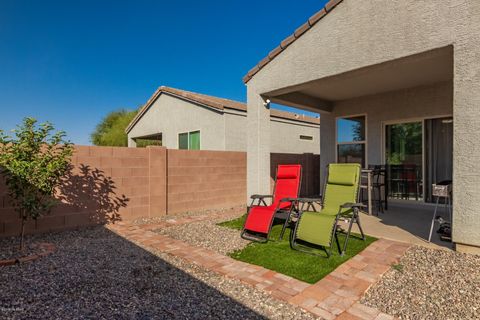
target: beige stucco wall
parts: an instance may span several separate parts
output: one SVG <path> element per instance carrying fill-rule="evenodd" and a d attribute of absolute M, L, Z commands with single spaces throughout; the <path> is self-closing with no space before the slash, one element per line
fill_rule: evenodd
<path fill-rule="evenodd" d="M 131 138 L 144 136 L 158 133 L 162 133 L 162 140 L 163 146 L 172 149 L 178 149 L 178 133 L 200 130 L 200 142 L 202 150 L 224 150 L 225 146 L 224 122 L 222 113 L 200 106 L 194 105 L 190 102 L 166 94 L 162 94 L 136 124 L 128 134 L 130 146 L 132 147 Z"/>
<path fill-rule="evenodd" d="M 336 161 L 335 155 L 336 147 L 335 143 L 336 135 L 336 118 L 362 114 L 366 114 L 367 124 L 367 163 L 372 164 L 378 164 L 383 163 L 382 150 L 384 143 L 384 138 L 382 133 L 382 129 L 385 122 L 399 121 L 403 121 L 444 116 L 451 116 L 453 112 L 453 88 L 451 82 L 444 82 L 427 86 L 408 89 L 385 93 L 337 102 L 332 113 L 322 115 L 322 123 L 326 121 L 329 125 L 322 126 L 321 134 L 325 141 L 330 141 L 330 143 L 326 143 L 322 151 L 321 167 L 325 168 L 327 164 Z"/>
<path fill-rule="evenodd" d="M 129 140 L 129 146 L 134 147 L 135 145 L 133 138 L 162 133 L 163 145 L 170 149 L 178 149 L 178 133 L 200 130 L 201 134 L 201 150 L 247 151 L 247 116 L 245 112 L 228 109 L 224 112 L 208 109 L 195 104 L 163 93 L 136 124 L 128 134 Z M 319 127 L 311 124 L 283 119 L 272 118 L 270 150 L 275 153 L 319 153 L 319 138 L 320 132 Z M 314 136 L 314 141 L 306 141 L 298 139 L 300 134 Z"/>
<path fill-rule="evenodd" d="M 319 141 L 320 135 L 320 130 L 318 125 L 313 125 L 306 123 L 300 123 L 284 119 L 280 119 L 272 117 L 270 125 L 270 137 L 271 153 L 295 153 L 299 154 L 304 153 L 309 153 L 320 154 L 320 149 Z M 300 135 L 312 136 L 314 140 L 301 140 Z"/>
<path fill-rule="evenodd" d="M 232 113 L 225 113 L 224 117 L 225 125 L 225 138 L 226 136 L 225 150 L 232 151 L 246 151 L 247 143 L 247 137 L 246 139 L 247 129 L 246 127 L 247 123 L 247 117 L 245 112 L 238 112 L 232 111 Z"/>
<path fill-rule="evenodd" d="M 391 0 L 387 1 L 369 0 L 345 0 L 336 8 L 253 77 L 248 83 L 249 128 L 261 127 L 266 120 L 260 95 L 275 90 L 338 74 L 438 48 L 453 45 L 454 50 L 453 91 L 454 140 L 454 192 L 455 196 L 453 230 L 453 241 L 480 246 L 480 211 L 476 208 L 480 200 L 480 0 Z M 265 162 L 269 162 L 269 151 L 260 146 L 267 139 L 259 132 L 249 134 L 247 163 L 256 170 L 249 171 L 249 194 L 260 191 L 268 177 L 257 169 Z M 322 132 L 333 130 L 334 121 L 331 116 L 322 117 Z M 321 145 L 328 150 L 328 137 L 321 134 Z M 332 156 L 322 150 L 322 159 Z"/>

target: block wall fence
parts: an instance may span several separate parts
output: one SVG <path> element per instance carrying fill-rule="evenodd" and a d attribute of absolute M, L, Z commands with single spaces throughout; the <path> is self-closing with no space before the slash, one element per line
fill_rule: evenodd
<path fill-rule="evenodd" d="M 58 193 L 59 204 L 54 207 L 49 214 L 27 224 L 25 229 L 29 233 L 36 233 L 60 230 L 124 220 L 132 220 L 143 217 L 148 218 L 208 209 L 229 208 L 244 205 L 246 197 L 246 152 L 168 150 L 163 147 L 132 148 L 112 147 L 75 146 L 71 172 L 65 179 Z M 0 237 L 18 235 L 20 228 L 20 221 L 7 195 L 7 189 L 3 181 L 0 181 Z"/>

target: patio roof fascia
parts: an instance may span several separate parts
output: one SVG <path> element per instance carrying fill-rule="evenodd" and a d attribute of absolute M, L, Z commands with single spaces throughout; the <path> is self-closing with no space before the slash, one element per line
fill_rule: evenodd
<path fill-rule="evenodd" d="M 329 101 L 310 96 L 299 92 L 290 92 L 292 93 L 281 94 L 283 95 L 274 96 L 264 95 L 264 99 L 268 99 L 272 102 L 293 107 L 317 113 L 331 113 L 333 110 L 333 103 Z"/>

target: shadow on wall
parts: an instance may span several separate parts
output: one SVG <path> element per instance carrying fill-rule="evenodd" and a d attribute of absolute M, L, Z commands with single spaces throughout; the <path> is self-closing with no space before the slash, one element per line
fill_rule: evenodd
<path fill-rule="evenodd" d="M 58 200 L 62 201 L 64 205 L 73 206 L 77 212 L 85 213 L 92 224 L 98 224 L 113 223 L 121 220 L 119 211 L 127 206 L 129 199 L 123 194 L 119 196 L 116 192 L 116 188 L 115 183 L 111 177 L 106 175 L 102 170 L 84 164 L 80 164 L 77 168 L 71 167 L 68 174 L 65 177 L 62 184 L 59 189 L 59 193 Z"/>
<path fill-rule="evenodd" d="M 271 189 L 273 193 L 273 189 L 276 176 L 277 166 L 281 164 L 298 164 L 302 165 L 302 181 L 300 193 L 300 197 L 311 196 L 316 196 L 320 194 L 320 155 L 309 153 L 298 154 L 282 153 L 271 153 L 270 162 Z"/>

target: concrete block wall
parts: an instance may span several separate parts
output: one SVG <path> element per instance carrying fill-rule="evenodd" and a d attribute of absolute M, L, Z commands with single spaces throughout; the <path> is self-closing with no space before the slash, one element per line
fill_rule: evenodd
<path fill-rule="evenodd" d="M 242 152 L 224 152 L 169 150 L 163 147 L 133 148 L 76 146 L 72 161 L 72 169 L 60 188 L 57 196 L 59 203 L 47 214 L 35 221 L 29 221 L 26 226 L 27 233 L 37 233 L 62 230 L 123 220 L 131 220 L 142 217 L 155 217 L 189 211 L 198 211 L 206 209 L 227 208 L 243 205 L 246 195 L 246 154 Z M 10 236 L 19 234 L 21 222 L 8 197 L 4 181 L 0 181 L 0 236 Z"/>
<path fill-rule="evenodd" d="M 167 211 L 169 214 L 206 209 L 215 209 L 226 208 L 245 204 L 246 192 L 246 152 L 214 151 L 202 151 L 168 150 L 168 180 L 167 184 L 168 192 L 168 204 Z"/>

